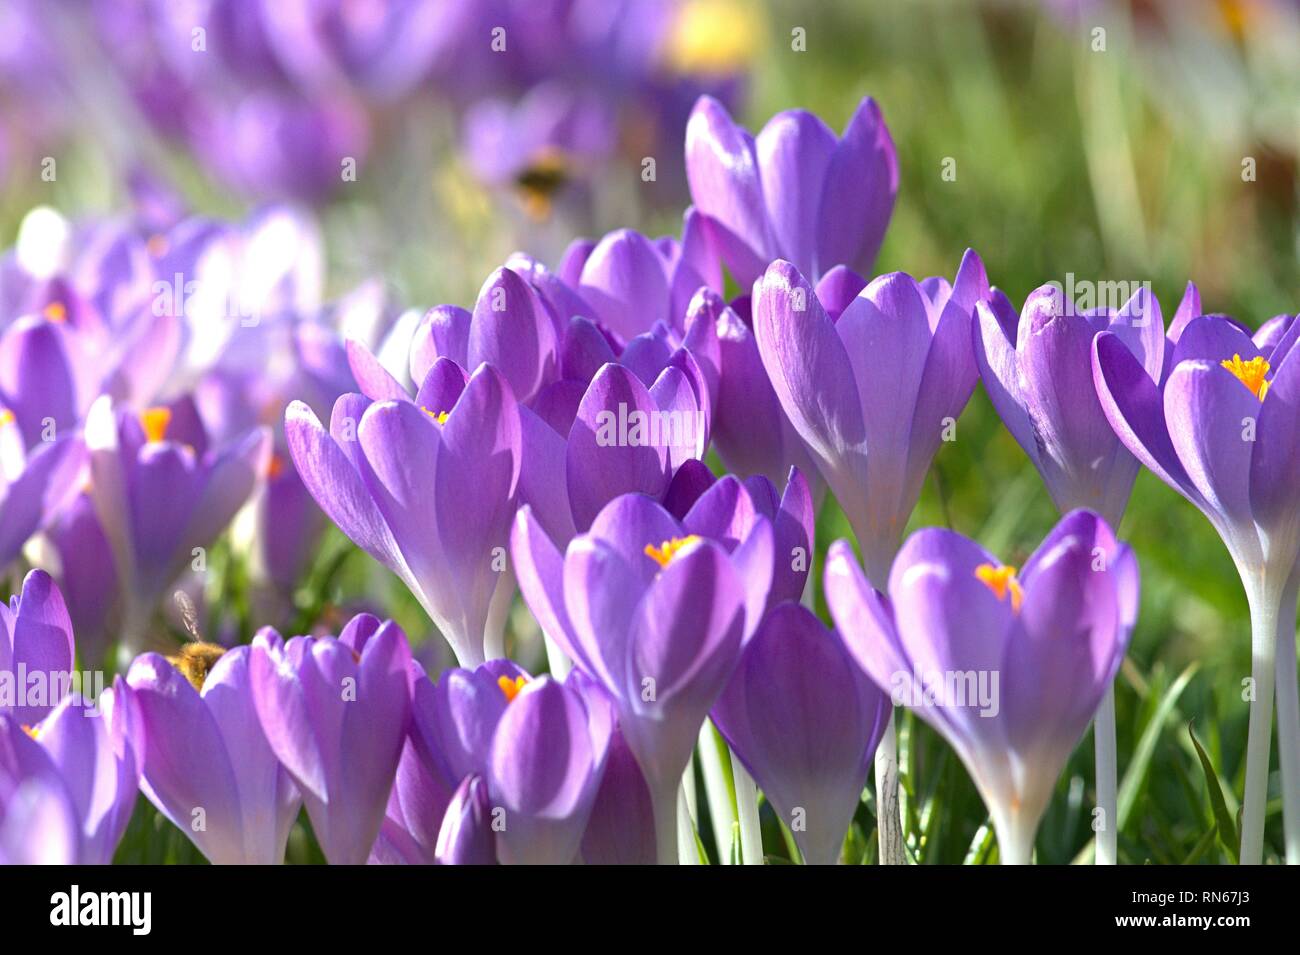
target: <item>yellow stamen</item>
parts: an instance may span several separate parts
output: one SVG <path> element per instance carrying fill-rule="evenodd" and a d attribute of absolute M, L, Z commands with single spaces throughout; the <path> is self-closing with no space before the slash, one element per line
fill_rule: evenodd
<path fill-rule="evenodd" d="M 1019 612 L 1023 599 L 1023 591 L 1019 582 L 1016 578 L 1016 568 L 1004 565 L 996 566 L 990 563 L 978 565 L 974 575 L 995 594 L 999 600 L 1005 600 L 1009 594 L 1013 611 Z"/>
<path fill-rule="evenodd" d="M 644 550 L 645 554 L 659 564 L 661 568 L 665 568 L 677 555 L 680 551 L 699 541 L 701 537 L 693 534 L 685 537 L 676 537 L 663 541 L 657 548 L 652 544 L 647 544 Z"/>
<path fill-rule="evenodd" d="M 1270 383 L 1264 378 L 1270 370 L 1270 364 L 1261 356 L 1257 356 L 1249 361 L 1244 361 L 1239 354 L 1234 354 L 1233 359 L 1221 361 L 1221 366 L 1230 372 L 1258 398 L 1262 401 L 1266 394 Z"/>
<path fill-rule="evenodd" d="M 433 412 L 427 408 L 421 408 L 428 416 L 441 425 L 445 424 L 449 416 L 449 411 Z"/>
<path fill-rule="evenodd" d="M 39 739 L 39 728 L 28 725 L 22 725 L 21 728 L 28 736 L 34 740 Z"/>
<path fill-rule="evenodd" d="M 68 318 L 66 305 L 59 301 L 52 301 L 45 305 L 42 311 L 42 315 L 48 320 L 55 323 L 64 323 Z"/>
<path fill-rule="evenodd" d="M 172 416 L 172 411 L 168 407 L 159 406 L 146 409 L 140 416 L 141 424 L 150 443 L 154 443 L 163 441 Z"/>
<path fill-rule="evenodd" d="M 528 682 L 527 678 L 522 675 L 512 679 L 504 675 L 499 677 L 497 683 L 506 699 L 507 703 L 512 702 Z"/>
<path fill-rule="evenodd" d="M 4 427 L 14 423 L 16 420 L 15 414 L 12 410 L 5 408 L 0 408 L 0 427 Z"/>

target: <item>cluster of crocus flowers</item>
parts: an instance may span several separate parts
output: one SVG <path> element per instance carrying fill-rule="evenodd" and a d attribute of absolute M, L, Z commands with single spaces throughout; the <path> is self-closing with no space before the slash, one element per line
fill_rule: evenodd
<path fill-rule="evenodd" d="M 1138 559 L 1115 535 L 1140 465 L 1147 465 L 1204 511 L 1224 538 L 1251 596 L 1256 664 L 1242 858 L 1259 861 L 1275 671 L 1289 855 L 1300 861 L 1300 726 L 1292 632 L 1299 572 L 1300 322 L 1280 317 L 1252 336 L 1187 293 L 1168 329 L 1147 289 L 1116 308 L 1078 310 L 1050 285 L 1031 293 L 1019 315 L 970 250 L 951 279 L 869 274 L 898 188 L 896 156 L 878 107 L 865 99 L 840 137 L 807 112 L 782 113 L 754 138 L 705 98 L 687 127 L 686 162 L 694 202 L 678 235 L 652 238 L 626 228 L 572 243 L 554 268 L 518 252 L 486 278 L 471 309 L 445 303 L 392 321 L 360 298 L 322 309 L 310 278 L 319 252 L 294 217 L 275 215 L 242 229 L 196 224 L 106 232 L 93 269 L 58 243 L 41 280 L 23 264 L 19 311 L 0 320 L 0 572 L 28 551 L 58 572 L 32 571 L 0 617 L 0 858 L 11 861 L 110 861 L 139 792 L 212 863 L 279 863 L 302 816 L 330 864 L 674 863 L 697 857 L 699 767 L 718 854 L 763 861 L 758 792 L 805 863 L 838 862 L 873 764 L 882 862 L 904 862 L 907 845 L 898 814 L 895 705 L 910 709 L 955 749 L 989 810 L 1003 863 L 1026 863 L 1060 773 L 1095 719 L 1100 862 L 1115 861 L 1114 681 L 1138 618 Z M 158 625 L 167 593 L 193 583 L 207 551 L 242 514 L 253 514 L 255 547 L 282 599 L 295 588 L 326 519 L 406 585 L 458 663 L 439 673 L 422 643 L 379 614 L 313 616 L 288 639 L 272 626 L 172 646 Z M 930 469 L 980 380 L 1064 516 L 1020 567 L 950 529 L 907 530 Z M 139 281 L 171 255 L 214 271 L 233 246 L 258 264 L 229 284 L 269 309 L 252 333 L 223 313 L 139 312 Z M 122 676 L 101 692 L 7 698 L 3 678 L 23 670 L 59 687 L 78 659 L 101 658 L 108 630 L 124 649 Z M 539 630 L 549 672 L 508 658 L 503 632 L 517 592 Z M 856 541 L 837 541 L 815 574 L 817 511 L 827 491 L 843 511 Z M 154 362 L 114 353 L 100 370 L 85 355 L 148 328 Z M 728 300 L 725 272 L 748 287 Z M 814 612 L 820 584 L 831 619 Z"/>

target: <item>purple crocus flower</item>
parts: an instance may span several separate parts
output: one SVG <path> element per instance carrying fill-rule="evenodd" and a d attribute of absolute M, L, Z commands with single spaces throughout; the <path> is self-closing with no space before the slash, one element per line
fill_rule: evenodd
<path fill-rule="evenodd" d="M 1278 688 L 1279 733 L 1284 782 L 1288 861 L 1300 862 L 1300 704 L 1296 689 L 1294 623 L 1300 574 L 1300 384 L 1300 322 L 1276 323 L 1263 329 L 1258 343 L 1237 323 L 1223 316 L 1207 315 L 1174 322 L 1169 351 L 1159 378 L 1154 378 L 1118 335 L 1103 332 L 1093 343 L 1093 376 L 1102 408 L 1120 440 L 1139 461 L 1200 509 L 1219 533 L 1243 581 L 1251 611 L 1254 698 L 1251 704 L 1241 851 L 1242 862 L 1261 862 L 1275 666 L 1286 675 Z"/>
<path fill-rule="evenodd" d="M 837 541 L 829 551 L 825 582 L 830 610 L 852 654 L 876 684 L 946 737 L 966 766 L 991 813 L 1004 863 L 1029 863 L 1037 827 L 1063 766 L 1094 715 L 1123 658 L 1137 604 L 1138 568 L 1130 548 L 1118 542 L 1100 515 L 1080 509 L 1064 517 L 1017 573 L 973 542 L 951 531 L 929 527 L 913 534 L 900 551 L 889 576 L 887 595 L 875 590 L 858 565 L 848 541 Z"/>
<path fill-rule="evenodd" d="M 459 784 L 486 771 L 487 754 L 493 734 L 509 700 L 506 689 L 512 690 L 531 677 L 508 659 L 494 659 L 472 670 L 452 668 L 442 672 L 436 685 L 431 682 L 420 665 L 412 664 L 412 718 L 381 833 L 371 860 L 427 864 L 439 861 L 437 846 Z M 469 807 L 463 804 L 455 812 L 469 812 Z"/>
<path fill-rule="evenodd" d="M 978 302 L 973 346 L 987 393 L 1006 426 L 1034 464 L 1061 514 L 1081 507 L 1096 510 L 1115 528 L 1121 521 L 1140 465 L 1111 429 L 1092 384 L 1092 341 L 1102 331 L 1109 331 L 1132 352 L 1152 380 L 1159 380 L 1167 346 L 1159 303 L 1147 288 L 1141 288 L 1117 311 L 1106 307 L 1080 311 L 1059 286 L 1048 284 L 1030 294 L 1019 317 L 1001 291 L 993 291 L 988 302 Z M 1103 824 L 1097 831 L 1096 859 L 1099 864 L 1115 864 L 1117 857 L 1117 776 L 1113 690 L 1103 699 L 1095 726 L 1097 798 Z M 1176 319 L 1190 307 L 1186 297 Z"/>
<path fill-rule="evenodd" d="M 24 580 L 21 593 L 12 597 L 8 605 L 0 602 L 0 713 L 8 713 L 21 725 L 33 726 L 46 718 L 71 688 L 76 650 L 71 622 L 61 593 L 48 573 L 33 569 Z"/>
<path fill-rule="evenodd" d="M 798 109 L 774 115 L 756 138 L 737 125 L 722 105 L 707 95 L 696 103 L 686 130 L 686 167 L 693 203 L 705 218 L 718 252 L 743 287 L 753 284 L 774 259 L 786 259 L 813 282 L 840 264 L 869 275 L 890 217 L 898 187 L 898 168 L 894 145 L 876 102 L 864 97 L 839 138 L 815 115 Z"/>
<path fill-rule="evenodd" d="M 506 864 L 565 864 L 575 860 L 603 774 L 615 716 L 607 698 L 581 693 L 551 677 L 547 676 L 502 688 L 509 701 L 496 726 L 487 754 L 485 780 L 493 811 L 502 810 L 502 825 L 496 836 L 498 859 Z"/>
<path fill-rule="evenodd" d="M 249 672 L 254 706 L 268 744 L 300 789 L 313 829 L 330 864 L 360 864 L 366 862 L 381 828 L 406 738 L 411 714 L 411 658 L 405 635 L 395 624 L 362 614 L 350 621 L 339 637 L 294 637 L 284 643 L 274 631 L 264 630 L 255 639 L 250 651 Z"/>
<path fill-rule="evenodd" d="M 110 645 L 117 635 L 119 595 L 112 551 L 88 494 L 82 491 L 63 511 L 45 534 L 52 548 L 43 561 L 54 573 L 64 598 L 77 640 L 78 653 L 83 667 L 99 667 L 104 661 Z"/>
<path fill-rule="evenodd" d="M 66 788 L 56 779 L 45 776 L 26 777 L 8 774 L 0 763 L 0 865 L 72 865 L 80 863 L 81 843 L 75 808 Z M 9 721 L 7 717 L 0 716 L 0 737 Z"/>
<path fill-rule="evenodd" d="M 251 495 L 267 469 L 270 441 L 268 431 L 262 427 L 227 445 L 209 449 L 207 435 L 192 401 L 184 399 L 169 406 L 148 409 L 139 416 L 115 409 L 107 395 L 93 405 L 86 426 L 86 441 L 90 450 L 91 494 L 103 530 L 111 546 L 123 604 L 123 649 L 139 650 L 158 601 L 187 564 L 191 564 L 216 539 Z"/>
<path fill-rule="evenodd" d="M 797 603 L 784 603 L 768 614 L 742 653 L 736 672 L 711 713 L 714 723 L 792 832 L 808 864 L 831 864 L 837 861 L 846 831 L 858 805 L 876 747 L 890 715 L 890 699 L 862 672 L 837 632 L 828 629 L 808 610 Z"/>
<path fill-rule="evenodd" d="M 295 402 L 286 411 L 286 436 L 296 468 L 314 499 L 345 534 L 402 579 L 444 635 L 462 664 L 475 665 L 484 659 L 484 635 L 489 605 L 502 570 L 509 521 L 514 511 L 520 464 L 520 413 L 507 380 L 491 365 L 483 365 L 467 380 L 453 361 L 436 361 L 413 403 L 408 397 L 373 402 L 361 395 L 345 395 L 336 402 L 328 431 L 306 404 Z"/>
<path fill-rule="evenodd" d="M 290 831 L 302 801 L 292 779 L 269 745 L 255 711 L 250 647 L 240 646 L 221 655 L 197 687 L 162 655 L 149 652 L 136 658 L 126 676 L 127 690 L 122 705 L 131 707 L 136 719 L 131 731 L 142 769 L 141 791 L 214 864 L 281 864 Z"/>
<path fill-rule="evenodd" d="M 76 860 L 79 864 L 108 865 L 134 810 L 139 779 L 138 760 L 129 739 L 128 716 L 115 702 L 121 691 L 120 677 L 114 689 L 104 691 L 95 705 L 78 694 L 67 696 L 39 725 L 24 725 L 12 718 L 0 714 L 0 778 L 43 780 L 52 791 L 50 798 L 66 798 L 78 831 Z"/>
<path fill-rule="evenodd" d="M 486 783 L 480 775 L 470 775 L 465 778 L 456 789 L 442 819 L 435 848 L 435 862 L 446 865 L 491 865 L 497 862 L 496 836 L 492 826 L 491 803 Z"/>
<path fill-rule="evenodd" d="M 990 290 L 981 260 L 973 251 L 967 251 L 952 287 L 931 281 L 921 284 L 902 272 L 875 278 L 832 322 L 807 280 L 789 262 L 773 262 L 755 289 L 754 334 L 774 391 L 854 529 L 872 581 L 883 582 L 933 457 L 972 393 L 978 374 L 972 353 L 971 324 L 975 303 L 987 299 Z"/>
<path fill-rule="evenodd" d="M 717 394 L 713 410 L 711 437 L 729 471 L 743 477 L 761 475 L 776 483 L 795 466 L 813 481 L 815 499 L 820 501 L 824 489 L 811 455 L 785 413 L 764 367 L 751 324 L 748 297 L 728 305 L 712 290 L 701 289 L 688 311 L 686 320 L 688 332 L 711 322 L 718 345 Z"/>
<path fill-rule="evenodd" d="M 1089 507 L 1101 513 L 1112 526 L 1118 526 L 1138 471 L 1138 462 L 1124 447 L 1106 419 L 1092 383 L 1092 340 L 1103 331 L 1112 332 L 1131 352 L 1153 381 L 1160 380 L 1165 348 L 1164 327 L 1158 302 L 1148 289 L 1140 289 L 1120 310 L 1077 311 L 1058 286 L 1044 285 L 1028 296 L 1018 319 L 1008 300 L 999 291 L 976 305 L 978 321 L 974 336 L 975 354 L 985 386 L 998 414 L 1040 473 L 1060 512 Z"/>
<path fill-rule="evenodd" d="M 753 632 L 767 604 L 773 557 L 772 529 L 766 518 L 755 516 L 747 535 L 739 541 L 720 541 L 691 533 L 658 504 L 643 495 L 627 494 L 612 500 L 593 521 L 590 530 L 571 541 L 564 553 L 547 537 L 527 506 L 520 510 L 512 538 L 512 555 L 523 595 L 546 634 L 611 695 L 622 731 L 644 773 L 654 804 L 659 861 L 676 859 L 676 795 L 703 720 L 730 676 L 745 635 Z"/>
<path fill-rule="evenodd" d="M 75 496 L 85 468 L 86 452 L 84 444 L 78 436 L 63 436 L 49 443 L 38 443 L 29 455 L 15 415 L 10 409 L 0 403 L 0 569 L 7 567 L 18 555 L 29 538 L 50 524 Z"/>

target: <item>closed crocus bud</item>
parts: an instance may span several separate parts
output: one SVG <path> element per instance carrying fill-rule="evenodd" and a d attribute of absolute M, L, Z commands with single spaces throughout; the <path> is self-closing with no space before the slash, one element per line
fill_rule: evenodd
<path fill-rule="evenodd" d="M 711 434 L 720 456 L 730 471 L 742 477 L 762 475 L 776 484 L 794 467 L 815 478 L 818 497 L 822 489 L 812 457 L 783 409 L 762 361 L 752 327 L 734 308 L 717 302 L 712 310 L 704 308 L 710 300 L 696 300 L 702 306 L 688 315 L 688 328 L 693 329 L 696 323 L 712 321 L 718 345 L 718 386 Z"/>
<path fill-rule="evenodd" d="M 1036 830 L 1061 770 L 1088 725 L 1122 661 L 1137 603 L 1138 569 L 1130 548 L 1117 543 L 1101 516 L 1081 509 L 1063 517 L 1018 573 L 968 539 L 947 530 L 929 528 L 913 533 L 900 551 L 890 574 L 887 596 L 872 588 L 845 540 L 831 545 L 825 579 L 828 604 L 850 651 L 878 686 L 935 728 L 958 752 L 994 819 L 1003 862 L 1029 863 Z"/>
<path fill-rule="evenodd" d="M 364 864 L 380 830 L 408 730 L 411 711 L 410 653 L 404 633 L 393 623 L 362 615 L 352 620 L 339 637 L 295 637 L 282 643 L 274 633 L 260 633 L 251 647 L 249 669 L 257 716 L 271 749 L 297 783 L 326 859 L 332 864 Z"/>
<path fill-rule="evenodd" d="M 869 274 L 891 215 L 898 186 L 897 159 L 893 143 L 877 104 L 869 97 L 863 99 L 840 137 L 812 113 L 797 109 L 775 115 L 755 137 L 736 124 L 721 103 L 706 95 L 696 103 L 686 129 L 686 166 L 692 201 L 706 221 L 712 238 L 727 266 L 744 287 L 756 281 L 772 259 L 787 259 L 814 282 L 838 264 Z"/>
<path fill-rule="evenodd" d="M 49 575 L 43 571 L 33 570 L 27 574 L 20 594 L 12 596 L 8 605 L 0 603 L 0 713 L 8 713 L 21 725 L 35 725 L 51 712 L 70 688 L 76 650 L 71 621 L 61 593 Z"/>
<path fill-rule="evenodd" d="M 171 663 L 157 653 L 138 656 L 127 674 L 125 698 L 118 704 L 133 709 L 132 739 L 142 767 L 141 791 L 214 864 L 280 864 L 283 860 L 289 832 L 301 804 L 299 793 L 265 737 L 254 706 L 249 647 L 239 647 L 220 655 L 198 688 Z"/>
<path fill-rule="evenodd" d="M 581 399 L 565 450 L 565 475 L 574 525 L 580 530 L 589 527 L 602 508 L 621 494 L 639 493 L 659 501 L 665 497 L 675 471 L 689 459 L 702 459 L 708 448 L 708 415 L 690 375 L 674 364 L 664 368 L 649 388 L 626 366 L 610 363 L 601 368 Z"/>
<path fill-rule="evenodd" d="M 888 720 L 890 702 L 887 694 L 875 686 L 854 660 L 839 634 L 825 627 L 812 612 L 796 603 L 784 603 L 770 612 L 744 650 L 732 680 L 711 713 L 714 723 L 792 832 L 808 864 L 832 864 L 837 861 L 845 834 L 859 802 L 877 744 Z"/>
<path fill-rule="evenodd" d="M 787 261 L 774 262 L 755 287 L 754 331 L 762 361 L 782 406 L 851 523 L 873 581 L 883 582 L 935 453 L 952 430 L 979 377 L 970 343 L 974 304 L 989 297 L 988 283 L 979 256 L 968 250 L 952 286 L 920 283 L 902 272 L 875 278 L 832 323 L 806 279 Z"/>
<path fill-rule="evenodd" d="M 1078 311 L 1058 287 L 1047 285 L 1030 294 L 1018 319 L 1005 297 L 996 293 L 989 302 L 978 302 L 974 338 L 975 352 L 986 390 L 1004 423 L 1039 471 L 1058 509 L 1063 513 L 1082 506 L 1099 511 L 1112 525 L 1117 525 L 1124 512 L 1139 466 L 1109 425 L 1092 383 L 1092 341 L 1100 332 L 1113 332 L 1155 382 L 1159 380 L 1165 351 L 1164 328 L 1157 299 L 1143 288 L 1118 310 Z"/>
<path fill-rule="evenodd" d="M 612 700 L 620 726 L 645 775 L 654 800 L 659 861 L 676 861 L 676 793 L 703 721 L 730 676 L 745 635 L 757 627 L 769 594 L 773 556 L 771 524 L 759 514 L 746 537 L 734 544 L 689 533 L 665 509 L 642 495 L 626 494 L 607 504 L 588 531 L 571 541 L 563 555 L 545 535 L 527 507 L 520 511 L 512 538 L 512 554 L 524 598 L 541 625 L 579 667 L 603 686 Z"/>
<path fill-rule="evenodd" d="M 497 863 L 496 837 L 493 830 L 492 809 L 487 786 L 482 776 L 470 775 L 462 781 L 453 796 L 443 816 L 436 843 L 435 860 L 439 865 L 492 865 Z"/>
<path fill-rule="evenodd" d="M 494 812 L 500 806 L 503 821 L 496 835 L 498 858 L 506 864 L 565 864 L 575 861 L 605 765 L 614 716 L 608 701 L 585 696 L 548 676 L 527 682 L 521 677 L 513 684 L 502 683 L 502 693 L 510 700 L 498 723 L 488 752 L 485 777 Z"/>
<path fill-rule="evenodd" d="M 453 362 L 437 361 L 431 369 L 413 403 L 408 396 L 372 402 L 361 395 L 344 395 L 335 405 L 328 431 L 305 404 L 294 402 L 286 411 L 286 437 L 299 475 L 321 508 L 351 539 L 402 579 L 444 635 L 463 665 L 476 665 L 485 659 L 484 636 L 491 599 L 501 575 L 510 519 L 515 509 L 521 459 L 520 412 L 506 379 L 489 365 L 480 366 L 466 382 Z"/>

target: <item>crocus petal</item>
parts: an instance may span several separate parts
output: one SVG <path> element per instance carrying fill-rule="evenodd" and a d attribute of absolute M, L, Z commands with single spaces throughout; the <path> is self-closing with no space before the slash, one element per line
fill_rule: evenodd
<path fill-rule="evenodd" d="M 822 272 L 843 263 L 863 275 L 870 274 L 892 212 L 899 181 L 898 164 L 894 145 L 878 105 L 871 97 L 863 99 L 849 122 L 830 162 L 822 190 L 819 220 L 817 267 Z"/>
<path fill-rule="evenodd" d="M 806 276 L 818 273 L 817 244 L 819 236 L 822 190 L 837 144 L 836 135 L 814 114 L 801 110 L 792 110 L 774 115 L 755 139 L 755 145 L 763 194 L 773 235 L 784 256 Z M 837 215 L 831 222 L 838 223 L 843 220 Z"/>
<path fill-rule="evenodd" d="M 602 367 L 584 396 L 568 440 L 566 478 L 575 526 L 582 529 L 588 526 L 606 503 L 622 493 L 640 492 L 657 499 L 663 495 L 670 478 L 667 447 L 649 442 L 649 424 L 658 408 L 648 389 L 628 370 L 618 365 L 611 364 Z M 640 437 L 634 430 L 640 421 Z"/>

